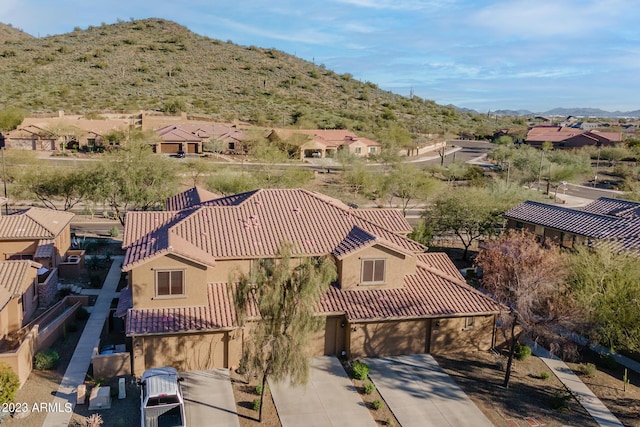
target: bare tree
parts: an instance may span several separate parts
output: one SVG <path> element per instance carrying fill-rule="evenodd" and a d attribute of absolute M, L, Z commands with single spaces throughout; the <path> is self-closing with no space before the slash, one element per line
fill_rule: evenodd
<path fill-rule="evenodd" d="M 567 256 L 555 245 L 544 247 L 536 241 L 536 236 L 530 233 L 511 230 L 496 240 L 488 242 L 476 258 L 474 263 L 483 270 L 482 285 L 493 297 L 512 310 L 503 314 L 503 328 L 511 328 L 511 344 L 504 386 L 508 387 L 511 365 L 517 341 L 523 336 L 533 339 L 551 334 L 554 326 L 574 321 L 573 303 L 569 297 L 569 289 L 565 280 L 568 274 Z M 520 328 L 520 332 L 516 338 L 515 331 L 516 323 Z"/>

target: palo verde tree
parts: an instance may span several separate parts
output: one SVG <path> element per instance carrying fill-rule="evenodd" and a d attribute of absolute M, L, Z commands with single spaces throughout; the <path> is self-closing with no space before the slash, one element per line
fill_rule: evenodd
<path fill-rule="evenodd" d="M 234 302 L 239 324 L 245 327 L 250 320 L 250 332 L 244 335 L 242 366 L 247 376 L 257 376 L 262 385 L 261 403 L 263 402 L 267 378 L 277 382 L 289 377 L 292 384 L 305 384 L 308 378 L 309 366 L 307 351 L 311 334 L 321 329 L 323 318 L 315 315 L 315 304 L 336 278 L 336 267 L 331 257 L 294 257 L 294 245 L 284 242 L 281 246 L 276 259 L 263 260 L 247 274 L 241 274 L 236 285 Z M 258 319 L 249 319 L 249 315 L 255 308 Z M 263 404 L 260 404 L 259 422 L 261 422 Z"/>
<path fill-rule="evenodd" d="M 98 185 L 94 171 L 86 167 L 82 167 L 75 169 L 70 169 L 57 167 L 49 168 L 38 167 L 28 169 L 23 173 L 18 181 L 17 192 L 28 198 L 34 197 L 50 209 L 59 209 L 67 211 L 85 200 L 89 194 L 94 193 Z"/>
<path fill-rule="evenodd" d="M 160 207 L 167 198 L 176 192 L 177 176 L 176 167 L 168 158 L 153 153 L 148 143 L 144 140 L 131 140 L 124 147 L 113 152 L 105 154 L 95 170 L 96 179 L 99 184 L 90 196 L 90 200 L 99 203 L 104 203 L 112 209 L 123 225 L 127 210 L 147 210 Z"/>
<path fill-rule="evenodd" d="M 608 248 L 579 246 L 571 258 L 571 273 L 568 279 L 577 301 L 586 317 L 586 327 L 584 332 L 593 340 L 615 350 L 640 351 L 640 272 L 640 266 L 637 256 L 627 253 L 619 253 Z"/>
<path fill-rule="evenodd" d="M 473 242 L 483 237 L 490 236 L 498 233 L 504 221 L 502 214 L 508 209 L 521 201 L 523 196 L 517 193 L 497 190 L 493 188 L 486 188 L 470 187 L 468 188 L 456 188 L 455 190 L 441 193 L 425 211 L 422 218 L 426 224 L 426 228 L 433 230 L 434 234 L 452 233 L 458 237 L 464 248 L 463 259 L 467 259 L 469 249 Z"/>
<path fill-rule="evenodd" d="M 576 320 L 565 279 L 568 273 L 566 257 L 557 246 L 552 245 L 544 247 L 536 241 L 536 236 L 525 231 L 510 230 L 497 239 L 488 242 L 474 261 L 475 265 L 482 268 L 483 274 L 481 284 L 496 300 L 510 308 L 510 312 L 502 313 L 502 327 L 511 329 L 509 358 L 503 386 L 508 387 L 512 361 L 517 342 L 523 336 L 534 340 L 540 337 L 548 337 L 553 326 Z M 520 328 L 520 333 L 516 336 L 515 329 L 517 324 Z"/>

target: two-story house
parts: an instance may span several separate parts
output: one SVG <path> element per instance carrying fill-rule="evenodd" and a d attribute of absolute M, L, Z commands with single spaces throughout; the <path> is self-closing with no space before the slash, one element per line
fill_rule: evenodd
<path fill-rule="evenodd" d="M 134 373 L 139 376 L 148 367 L 170 365 L 186 370 L 239 366 L 244 333 L 251 333 L 237 325 L 232 288 L 240 272 L 246 272 L 263 260 L 276 258 L 282 241 L 294 244 L 294 257 L 331 256 L 336 264 L 339 278 L 316 304 L 317 314 L 325 319 L 324 328 L 309 348 L 309 355 L 345 355 L 352 358 L 382 355 L 459 351 L 464 348 L 487 349 L 493 344 L 496 315 L 503 307 L 466 283 L 446 254 L 426 252 L 427 248 L 405 237 L 411 227 L 395 209 L 377 211 L 352 209 L 336 199 L 302 189 L 263 189 L 207 201 L 180 211 L 148 212 L 128 212 L 126 219 L 123 246 L 126 250 L 123 271 L 128 273 L 131 308 L 127 311 L 126 334 L 132 338 Z"/>

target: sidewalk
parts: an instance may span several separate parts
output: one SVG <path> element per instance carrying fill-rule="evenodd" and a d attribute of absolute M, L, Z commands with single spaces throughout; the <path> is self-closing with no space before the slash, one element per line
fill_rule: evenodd
<path fill-rule="evenodd" d="M 53 401 L 52 405 L 56 405 L 61 408 L 65 408 L 65 403 L 70 403 L 75 409 L 75 394 L 78 385 L 83 383 L 90 364 L 96 341 L 107 317 L 119 282 L 121 266 L 124 258 L 123 256 L 113 256 L 113 261 L 102 288 L 81 336 Z M 49 412 L 43 424 L 44 427 L 68 427 L 73 412 L 57 411 Z"/>
<path fill-rule="evenodd" d="M 535 344 L 528 343 L 532 349 L 533 354 L 541 359 L 551 370 L 598 424 L 605 427 L 623 427 L 623 425 L 595 395 L 578 377 L 566 364 L 551 354 L 545 349 Z"/>

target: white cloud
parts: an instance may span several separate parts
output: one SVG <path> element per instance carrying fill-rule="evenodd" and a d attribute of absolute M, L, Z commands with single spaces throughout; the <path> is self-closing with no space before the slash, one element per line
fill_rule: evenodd
<path fill-rule="evenodd" d="M 303 30 L 292 30 L 285 32 L 278 32 L 264 29 L 250 24 L 246 24 L 223 18 L 214 17 L 210 18 L 230 28 L 257 36 L 272 39 L 303 44 L 321 45 L 334 44 L 338 42 L 337 38 L 333 35 L 311 29 Z"/>
<path fill-rule="evenodd" d="M 335 0 L 339 3 L 366 8 L 376 9 L 399 10 L 417 10 L 438 7 L 451 2 L 447 0 L 434 0 L 430 1 L 418 0 Z"/>

